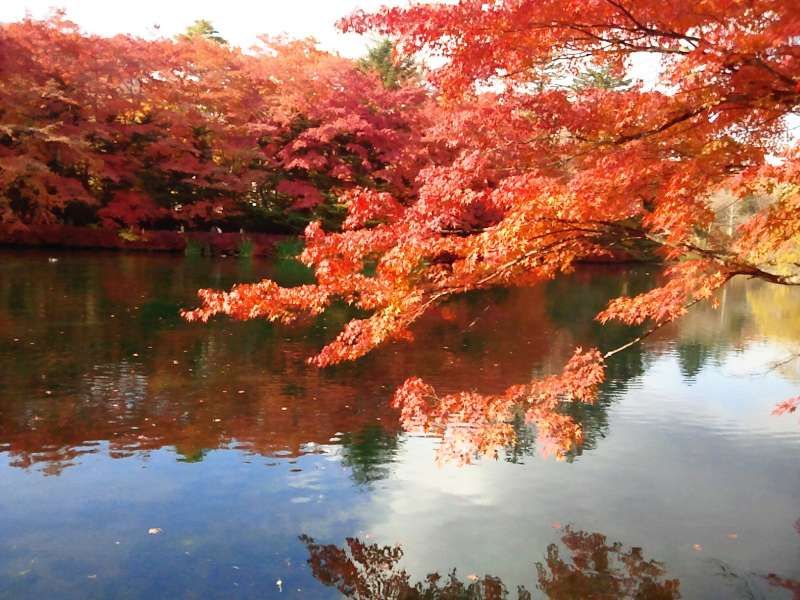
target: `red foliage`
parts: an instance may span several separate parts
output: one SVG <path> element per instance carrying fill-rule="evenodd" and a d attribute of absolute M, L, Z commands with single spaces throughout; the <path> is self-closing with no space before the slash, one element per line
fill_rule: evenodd
<path fill-rule="evenodd" d="M 500 395 L 486 397 L 470 391 L 438 397 L 433 388 L 417 378 L 408 379 L 395 395 L 393 404 L 401 410 L 401 423 L 406 430 L 437 434 L 445 440 L 439 450 L 440 458 L 469 462 L 475 454 L 495 456 L 516 438 L 512 422 L 515 413 L 522 412 L 526 422 L 537 425 L 540 449 L 544 455 L 551 453 L 560 459 L 581 440 L 581 427 L 558 411 L 562 402 L 571 400 L 590 403 L 594 401 L 598 386 L 604 379 L 603 358 L 595 348 L 584 353 L 579 347 L 560 375 L 546 377 L 521 386 L 513 386 Z"/>
<path fill-rule="evenodd" d="M 626 598 L 646 598 L 656 600 L 671 600 L 680 598 L 680 580 L 665 579 L 666 571 L 661 563 L 644 557 L 641 548 L 627 548 L 620 542 L 610 543 L 604 535 L 577 530 L 566 526 L 560 544 L 550 544 L 547 548 L 545 563 L 536 562 L 537 589 L 551 599 L 581 598 L 600 600 Z M 467 582 L 462 582 L 454 569 L 445 576 L 430 572 L 423 581 L 412 584 L 411 575 L 401 566 L 405 551 L 399 546 L 384 546 L 366 543 L 356 538 L 348 538 L 344 547 L 320 544 L 304 534 L 299 540 L 305 544 L 309 554 L 308 562 L 315 578 L 324 585 L 336 588 L 345 598 L 401 598 L 407 600 L 434 598 L 494 599 L 509 598 L 509 591 L 501 578 L 490 576 L 467 575 Z M 517 590 L 518 600 L 529 600 L 534 596 L 520 585 Z M 562 556 L 562 544 L 569 556 Z"/>
<path fill-rule="evenodd" d="M 61 14 L 44 21 L 25 20 L 0 26 L 0 222 L 26 225 L 59 222 L 84 224 L 97 221 L 103 226 L 202 227 L 240 220 L 255 211 L 280 222 L 289 211 L 308 211 L 324 201 L 334 205 L 341 193 L 356 186 L 387 191 L 400 198 L 411 194 L 417 170 L 426 162 L 427 150 L 421 139 L 427 118 L 428 94 L 412 80 L 394 89 L 386 89 L 375 74 L 362 71 L 355 62 L 320 51 L 309 41 L 266 40 L 251 54 L 198 36 L 148 41 L 127 36 L 103 37 L 83 34 Z"/>
<path fill-rule="evenodd" d="M 778 416 L 792 413 L 796 412 L 800 406 L 800 397 L 795 397 L 782 402 L 777 405 L 773 411 L 773 414 Z M 800 522 L 797 523 L 800 525 Z"/>
<path fill-rule="evenodd" d="M 318 224 L 308 227 L 303 261 L 317 273 L 317 284 L 287 291 L 267 283 L 237 287 L 230 294 L 202 292 L 203 305 L 187 316 L 204 319 L 220 312 L 238 317 L 292 318 L 304 311 L 318 313 L 337 298 L 372 313 L 368 318 L 352 321 L 313 361 L 320 366 L 357 358 L 384 341 L 406 337 L 410 326 L 427 309 L 452 294 L 499 285 L 521 285 L 567 273 L 579 259 L 617 255 L 631 244 L 651 243 L 665 259 L 679 263 L 667 270 L 665 284 L 639 297 L 615 299 L 597 318 L 632 323 L 653 322 L 651 331 L 676 318 L 739 274 L 787 285 L 800 283 L 796 265 L 779 262 L 777 252 L 796 242 L 800 228 L 800 153 L 785 141 L 786 117 L 800 108 L 800 53 L 794 40 L 800 24 L 800 12 L 794 0 L 758 0 L 749 3 L 709 0 L 699 12 L 694 1 L 624 3 L 615 1 L 555 0 L 463 1 L 382 9 L 374 14 L 357 13 L 341 23 L 346 30 L 394 35 L 404 51 L 441 55 L 443 65 L 432 73 L 442 111 L 426 133 L 432 164 L 419 172 L 414 198 L 390 198 L 356 190 L 348 195 L 347 231 L 325 234 Z M 469 424 L 467 438 L 488 452 L 509 430 L 502 425 L 513 403 L 522 402 L 527 414 L 562 441 L 574 427 L 552 416 L 553 397 L 585 399 L 586 392 L 571 363 L 554 381 L 559 393 L 546 394 L 545 415 L 530 414 L 528 392 L 497 397 L 466 393 L 439 398 L 419 380 L 410 381 L 397 398 L 409 423 L 444 433 L 451 412 Z M 771 201 L 737 229 L 724 227 L 715 218 L 714 193 L 730 192 L 741 206 L 752 193 L 772 193 Z M 655 86 L 613 84 L 642 52 L 661 60 Z M 609 85 L 565 85 L 590 68 L 613 80 Z M 623 348 L 593 351 L 592 386 L 601 378 L 602 361 Z M 376 263 L 374 275 L 365 275 L 365 266 Z"/>

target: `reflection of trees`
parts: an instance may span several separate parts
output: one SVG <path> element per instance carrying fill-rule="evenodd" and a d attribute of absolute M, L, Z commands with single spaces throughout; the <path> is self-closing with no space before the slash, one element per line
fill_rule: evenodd
<path fill-rule="evenodd" d="M 772 289 L 776 286 L 760 285 L 747 287 L 746 297 L 756 326 L 763 336 L 793 343 L 800 343 L 800 314 L 797 309 L 800 304 L 800 290 L 793 288 L 778 286 L 777 289 Z"/>
<path fill-rule="evenodd" d="M 677 355 L 680 371 L 685 380 L 692 380 L 701 371 L 708 360 L 713 357 L 713 353 L 710 347 L 704 344 L 697 342 L 680 343 L 677 348 Z"/>
<path fill-rule="evenodd" d="M 797 310 L 800 300 L 800 290 L 789 287 L 769 285 L 758 281 L 750 281 L 740 278 L 732 281 L 719 296 L 719 305 L 717 309 L 704 304 L 698 305 L 674 326 L 678 358 L 682 376 L 691 380 L 711 361 L 718 363 L 724 360 L 728 353 L 741 350 L 750 340 L 762 338 L 774 343 L 787 345 L 787 356 L 797 352 L 800 344 L 800 314 Z M 796 377 L 799 363 L 787 361 L 780 370 L 786 375 Z"/>
<path fill-rule="evenodd" d="M 525 422 L 524 415 L 517 413 L 513 416 L 511 423 L 514 434 L 512 440 L 504 449 L 504 457 L 506 461 L 517 464 L 524 462 L 524 457 L 533 455 L 535 451 L 536 432 L 530 425 Z"/>
<path fill-rule="evenodd" d="M 719 296 L 719 309 L 707 304 L 700 304 L 692 308 L 687 315 L 674 325 L 675 337 L 675 350 L 679 369 L 684 380 L 691 381 L 711 362 L 719 364 L 733 348 L 739 348 L 753 334 L 752 318 L 745 294 L 745 280 L 738 279 L 728 284 Z"/>
<path fill-rule="evenodd" d="M 308 443 L 325 444 L 339 431 L 360 431 L 380 418 L 386 425 L 385 440 L 395 437 L 399 428 L 378 381 L 351 383 L 353 369 L 338 374 L 304 367 L 303 360 L 325 333 L 324 325 L 337 315 L 326 315 L 321 325 L 302 332 L 287 332 L 259 323 L 233 325 L 221 322 L 202 328 L 188 326 L 178 317 L 178 308 L 193 301 L 194 290 L 213 281 L 225 286 L 253 268 L 240 261 L 185 261 L 159 256 L 80 255 L 64 257 L 55 267 L 43 256 L 32 253 L 0 265 L 0 322 L 9 324 L 0 337 L 0 451 L 10 452 L 11 464 L 25 468 L 40 465 L 45 473 L 57 474 L 85 454 L 98 452 L 105 441 L 110 457 L 124 457 L 166 447 L 174 448 L 184 462 L 200 462 L 208 450 L 232 446 L 261 454 L 285 453 L 292 457 L 304 452 Z"/>
<path fill-rule="evenodd" d="M 784 589 L 792 593 L 792 598 L 795 600 L 800 600 L 800 580 L 788 579 L 777 574 L 771 573 L 766 578 L 769 584 L 775 587 Z M 795 531 L 800 535 L 800 518 L 795 522 L 794 527 Z"/>
<path fill-rule="evenodd" d="M 641 548 L 635 547 L 627 549 L 619 542 L 608 544 L 604 535 L 575 531 L 567 526 L 561 540 L 570 555 L 569 559 L 562 558 L 559 546 L 555 544 L 548 545 L 546 563 L 537 563 L 538 585 L 548 598 L 559 599 L 583 598 L 588 599 L 637 598 L 652 600 L 666 600 L 680 597 L 678 579 L 663 580 L 664 570 L 661 564 L 653 560 L 645 560 Z"/>
<path fill-rule="evenodd" d="M 361 430 L 344 434 L 339 442 L 342 447 L 343 464 L 351 469 L 353 479 L 358 484 L 369 484 L 375 481 L 386 478 L 389 474 L 391 461 L 393 461 L 398 449 L 398 439 L 396 433 L 387 432 L 384 428 L 376 425 L 368 425 Z"/>
<path fill-rule="evenodd" d="M 410 575 L 398 565 L 404 553 L 399 546 L 380 546 L 376 544 L 368 545 L 355 538 L 347 538 L 347 549 L 331 545 L 319 545 L 311 538 L 301 535 L 300 540 L 308 547 L 309 561 L 314 577 L 324 585 L 336 588 L 344 597 L 362 600 L 421 600 L 425 599 L 458 600 L 499 600 L 508 597 L 507 589 L 500 579 L 488 576 L 464 583 L 457 577 L 455 569 L 443 577 L 436 573 L 428 575 L 424 582 L 412 583 Z M 531 599 L 531 595 L 523 588 L 518 589 L 518 599 L 523 600 Z"/>
<path fill-rule="evenodd" d="M 644 327 L 628 327 L 616 323 L 600 324 L 594 318 L 607 304 L 610 299 L 623 295 L 632 296 L 643 292 L 653 286 L 652 278 L 644 267 L 630 269 L 611 266 L 597 266 L 574 273 L 570 278 L 559 278 L 547 284 L 547 314 L 554 324 L 572 334 L 577 343 L 604 348 L 615 348 L 642 333 Z M 608 409 L 616 397 L 625 391 L 630 380 L 643 374 L 645 369 L 642 345 L 636 345 L 614 356 L 606 362 L 606 379 L 594 403 L 565 403 L 562 411 L 581 426 L 582 439 L 565 454 L 566 461 L 572 461 L 586 450 L 592 450 L 608 433 Z"/>
<path fill-rule="evenodd" d="M 568 527 L 563 530 L 560 544 L 550 544 L 547 549 L 545 562 L 536 564 L 537 588 L 549 598 L 568 599 L 618 600 L 628 598 L 655 600 L 667 600 L 680 598 L 678 579 L 665 579 L 663 564 L 643 558 L 642 548 L 626 548 L 620 543 L 608 543 L 604 535 L 574 530 Z M 356 538 L 347 538 L 345 549 L 334 545 L 319 545 L 309 536 L 300 536 L 309 553 L 309 563 L 315 578 L 326 586 L 334 587 L 347 598 L 365 599 L 406 600 L 438 599 L 447 600 L 501 600 L 509 597 L 509 591 L 503 581 L 495 577 L 470 575 L 464 583 L 454 569 L 445 576 L 434 573 L 427 575 L 426 580 L 413 583 L 410 574 L 399 565 L 404 553 L 399 546 L 368 545 Z M 533 595 L 521 585 L 515 594 L 519 600 L 529 600 Z M 567 559 L 562 558 L 562 548 L 569 554 Z"/>
<path fill-rule="evenodd" d="M 387 404 L 392 392 L 408 375 L 418 373 L 453 389 L 476 387 L 499 392 L 511 381 L 525 381 L 536 361 L 560 363 L 572 343 L 568 338 L 549 346 L 538 341 L 551 329 L 543 309 L 543 288 L 465 297 L 442 306 L 448 325 L 430 317 L 416 329 L 417 344 L 389 346 L 357 363 L 320 371 L 303 364 L 347 315 L 337 306 L 303 329 L 288 330 L 258 322 L 232 323 L 221 320 L 205 326 L 193 326 L 178 319 L 178 307 L 192 305 L 196 288 L 225 287 L 237 280 L 258 278 L 276 267 L 263 262 L 183 260 L 162 256 L 96 254 L 63 256 L 57 264 L 47 263 L 47 255 L 29 253 L 0 264 L 0 323 L 8 326 L 0 337 L 0 446 L 18 466 L 46 465 L 46 472 L 57 473 L 86 453 L 98 452 L 105 442 L 112 457 L 123 457 L 171 446 L 187 461 L 200 461 L 207 451 L 232 445 L 251 452 L 299 454 L 308 442 L 325 445 L 338 432 L 344 432 L 345 454 L 357 481 L 368 482 L 387 474 L 382 462 L 392 460 L 399 428 L 396 413 Z M 517 432 L 529 436 L 507 450 L 518 458 L 533 449 L 529 428 L 517 423 Z M 379 421 L 385 427 L 382 434 L 369 427 Z"/>
<path fill-rule="evenodd" d="M 771 586 L 784 589 L 792 593 L 792 598 L 795 600 L 800 600 L 800 581 L 797 580 L 787 579 L 775 574 L 770 574 L 765 578 Z"/>

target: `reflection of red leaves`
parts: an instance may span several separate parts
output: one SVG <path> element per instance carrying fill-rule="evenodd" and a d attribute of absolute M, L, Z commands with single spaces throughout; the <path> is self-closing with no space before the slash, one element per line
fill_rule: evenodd
<path fill-rule="evenodd" d="M 324 585 L 334 587 L 346 598 L 371 599 L 394 598 L 408 600 L 466 598 L 496 600 L 509 597 L 509 592 L 501 578 L 469 572 L 464 583 L 459 580 L 455 568 L 445 576 L 430 572 L 423 581 L 412 584 L 410 574 L 400 565 L 405 553 L 400 546 L 369 545 L 356 538 L 347 538 L 345 547 L 319 544 L 304 534 L 299 540 L 306 546 L 309 556 L 308 560 L 313 576 Z M 562 530 L 561 541 L 569 556 L 561 557 L 562 545 L 550 544 L 547 549 L 546 562 L 536 562 L 537 587 L 549 598 L 588 598 L 595 599 L 644 598 L 656 600 L 675 600 L 680 598 L 678 579 L 664 579 L 665 571 L 661 563 L 645 558 L 641 548 L 626 548 L 620 542 L 610 543 L 603 534 L 575 530 L 568 526 Z M 533 597 L 523 586 L 518 586 L 516 596 L 521 600 Z"/>
<path fill-rule="evenodd" d="M 800 600 L 800 581 L 783 578 L 775 574 L 769 574 L 766 579 L 770 585 L 784 589 L 792 593 L 792 598 L 795 600 Z"/>
<path fill-rule="evenodd" d="M 793 600 L 800 600 L 800 581 L 783 578 L 771 572 L 766 578 L 770 585 L 782 588 L 793 593 Z M 800 535 L 800 518 L 794 524 L 795 531 Z"/>
<path fill-rule="evenodd" d="M 438 434 L 444 438 L 440 451 L 440 459 L 453 459 L 459 462 L 468 462 L 476 455 L 497 455 L 499 450 L 515 441 L 516 434 L 511 422 L 515 413 L 523 412 L 526 422 L 536 425 L 541 453 L 561 457 L 579 442 L 582 436 L 580 426 L 569 417 L 559 412 L 562 401 L 592 402 L 604 377 L 603 359 L 596 349 L 583 352 L 579 347 L 560 374 L 534 381 L 526 385 L 513 386 L 500 395 L 483 395 L 473 392 L 467 392 L 438 396 L 433 388 L 418 378 L 410 378 L 396 392 L 393 403 L 401 412 L 401 422 L 406 430 Z"/>
<path fill-rule="evenodd" d="M 641 547 L 627 549 L 619 542 L 609 543 L 604 535 L 575 530 L 571 526 L 566 526 L 561 537 L 562 543 L 570 554 L 569 558 L 561 558 L 561 549 L 556 543 L 548 546 L 545 564 L 537 563 L 539 589 L 549 598 L 647 598 L 668 600 L 680 598 L 680 582 L 676 579 L 663 579 L 665 572 L 663 565 L 655 560 L 645 560 Z"/>

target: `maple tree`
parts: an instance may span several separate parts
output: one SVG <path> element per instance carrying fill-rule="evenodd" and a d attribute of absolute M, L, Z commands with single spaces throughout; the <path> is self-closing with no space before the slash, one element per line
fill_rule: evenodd
<path fill-rule="evenodd" d="M 146 40 L 122 35 L 107 37 L 84 34 L 60 12 L 43 21 L 28 19 L 0 27 L 0 221 L 22 227 L 44 223 L 98 224 L 105 227 L 196 228 L 216 225 L 237 230 L 242 225 L 264 228 L 301 227 L 314 215 L 340 221 L 339 194 L 356 186 L 406 198 L 413 190 L 417 171 L 426 161 L 427 151 L 422 139 L 430 101 L 421 84 L 409 77 L 388 89 L 377 74 L 350 60 L 318 50 L 313 42 L 265 38 L 248 53 L 224 43 L 208 21 L 199 21 L 175 39 Z"/>
<path fill-rule="evenodd" d="M 401 53 L 440 57 L 442 65 L 430 74 L 441 111 L 426 133 L 427 142 L 450 154 L 420 170 L 413 199 L 367 189 L 350 190 L 344 230 L 326 232 L 318 222 L 307 226 L 302 261 L 316 272 L 316 283 L 286 289 L 270 281 L 236 286 L 228 292 L 201 290 L 202 306 L 185 314 L 191 320 L 206 320 L 215 314 L 288 322 L 324 311 L 334 300 L 342 300 L 371 314 L 352 320 L 311 362 L 319 367 L 356 359 L 388 340 L 410 338 L 410 327 L 424 312 L 455 294 L 495 286 L 528 285 L 571 271 L 579 260 L 622 256 L 638 244 L 649 243 L 666 264 L 660 285 L 646 294 L 615 299 L 596 318 L 647 326 L 643 333 L 620 347 L 578 349 L 561 373 L 490 396 L 469 392 L 441 396 L 419 379 L 410 379 L 394 396 L 406 427 L 441 433 L 456 430 L 453 447 L 460 458 L 491 451 L 506 440 L 513 411 L 521 412 L 541 430 L 558 456 L 580 439 L 581 430 L 558 410 L 564 401 L 593 402 L 608 359 L 686 312 L 692 304 L 713 299 L 715 292 L 737 275 L 783 285 L 800 284 L 797 264 L 785 258 L 795 252 L 800 236 L 800 148 L 787 137 L 787 118 L 800 111 L 800 7 L 792 0 L 720 0 L 663 2 L 648 0 L 463 0 L 356 13 L 341 22 L 343 30 L 393 36 Z M 735 227 L 720 221 L 715 199 L 723 193 L 740 205 L 757 195 L 770 198 Z M 646 54 L 658 60 L 653 83 L 626 82 Z"/>

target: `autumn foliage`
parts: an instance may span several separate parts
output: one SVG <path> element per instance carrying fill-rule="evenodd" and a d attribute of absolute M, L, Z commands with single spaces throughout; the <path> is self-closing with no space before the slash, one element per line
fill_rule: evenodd
<path fill-rule="evenodd" d="M 452 599 L 499 600 L 515 597 L 519 600 L 530 600 L 534 595 L 523 586 L 517 586 L 515 596 L 500 578 L 489 575 L 468 574 L 463 582 L 455 569 L 446 574 L 429 573 L 424 580 L 414 583 L 411 576 L 402 566 L 404 555 L 402 547 L 368 544 L 358 538 L 347 538 L 346 547 L 319 544 L 306 535 L 300 537 L 309 554 L 308 562 L 315 578 L 325 585 L 336 589 L 346 598 L 358 599 L 379 598 L 411 600 L 431 598 Z M 618 542 L 609 542 L 605 535 L 577 530 L 567 525 L 563 530 L 559 544 L 553 543 L 547 546 L 545 561 L 536 563 L 537 591 L 552 599 L 583 598 L 598 600 L 629 598 L 646 598 L 656 600 L 673 600 L 681 598 L 679 579 L 666 579 L 665 568 L 660 562 L 645 558 L 641 548 L 628 548 Z"/>
<path fill-rule="evenodd" d="M 411 338 L 416 319 L 454 294 L 496 286 L 527 285 L 568 273 L 581 260 L 621 256 L 644 244 L 666 262 L 660 286 L 644 294 L 615 299 L 596 317 L 645 327 L 632 344 L 706 300 L 733 278 L 746 275 L 783 286 L 800 284 L 797 257 L 800 228 L 800 152 L 789 126 L 800 109 L 800 8 L 794 0 L 706 0 L 699 11 L 696 1 L 612 0 L 463 0 L 352 14 L 341 22 L 343 30 L 384 34 L 396 40 L 398 66 L 413 57 L 437 59 L 425 86 L 412 76 L 397 79 L 320 51 L 307 42 L 263 40 L 260 47 L 246 53 L 200 35 L 156 41 L 86 36 L 62 18 L 5 25 L 0 31 L 0 219 L 21 224 L 86 219 L 111 226 L 234 225 L 242 214 L 270 219 L 296 214 L 323 217 L 342 209 L 341 228 L 316 219 L 306 229 L 303 262 L 315 271 L 315 283 L 287 288 L 270 281 L 237 286 L 228 292 L 201 290 L 202 305 L 185 316 L 203 321 L 217 314 L 290 323 L 342 301 L 362 311 L 311 361 L 320 367 L 358 358 L 384 342 Z M 592 402 L 603 377 L 604 364 L 629 345 L 578 350 L 562 372 L 489 397 L 472 392 L 441 396 L 420 380 L 409 380 L 394 397 L 406 427 L 450 436 L 459 457 L 492 451 L 509 436 L 508 423 L 519 414 L 536 423 L 549 448 L 562 455 L 580 436 L 580 429 L 559 411 L 564 401 Z"/>
<path fill-rule="evenodd" d="M 318 217 L 334 223 L 341 220 L 340 194 L 357 186 L 405 199 L 414 191 L 416 173 L 425 162 L 426 146 L 421 141 L 429 97 L 418 83 L 409 79 L 389 90 L 378 75 L 352 61 L 319 50 L 312 42 L 262 38 L 256 47 L 244 51 L 221 42 L 219 38 L 196 35 L 168 39 L 146 40 L 123 35 L 104 37 L 84 34 L 60 13 L 45 21 L 26 20 L 0 26 L 0 222 L 22 228 L 33 225 L 59 223 L 117 228 L 200 228 L 290 230 Z"/>
<path fill-rule="evenodd" d="M 405 55 L 436 56 L 443 64 L 428 77 L 438 92 L 440 112 L 427 131 L 427 142 L 448 149 L 450 160 L 431 163 L 419 173 L 414 201 L 361 188 L 348 191 L 346 230 L 325 232 L 318 222 L 308 226 L 302 260 L 316 272 L 316 284 L 284 289 L 271 282 L 236 286 L 229 292 L 201 291 L 202 306 L 186 315 L 203 321 L 216 314 L 290 322 L 305 314 L 318 314 L 338 299 L 370 313 L 352 321 L 311 362 L 321 366 L 358 358 L 388 340 L 408 339 L 413 322 L 431 307 L 458 293 L 495 286 L 524 285 L 568 273 L 579 260 L 616 255 L 635 244 L 649 243 L 667 264 L 661 286 L 639 296 L 617 298 L 596 318 L 650 326 L 631 344 L 684 314 L 691 305 L 714 298 L 714 292 L 738 275 L 785 285 L 800 284 L 796 262 L 785 259 L 796 251 L 800 234 L 800 150 L 788 135 L 790 116 L 800 110 L 800 7 L 793 0 L 709 0 L 700 11 L 694 1 L 543 0 L 459 1 L 355 13 L 340 23 L 345 30 L 394 36 Z M 626 346 L 578 351 L 561 373 L 489 397 L 472 392 L 441 396 L 419 379 L 409 380 L 394 397 L 406 428 L 444 434 L 458 458 L 495 451 L 508 437 L 513 414 L 524 413 L 559 455 L 580 437 L 580 429 L 558 410 L 563 401 L 591 402 L 603 377 L 603 363 Z M 719 214 L 753 204 L 753 198 L 762 198 L 755 211 L 739 210 L 735 227 Z M 648 64 L 652 81 L 627 81 Z M 719 207 L 720 194 L 731 199 L 729 206 Z"/>

